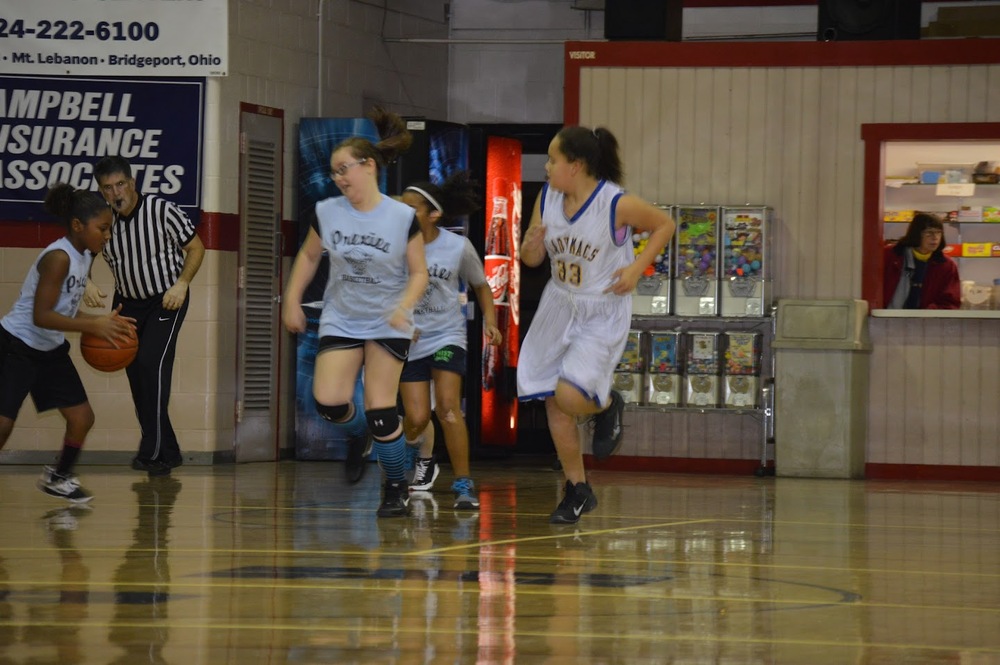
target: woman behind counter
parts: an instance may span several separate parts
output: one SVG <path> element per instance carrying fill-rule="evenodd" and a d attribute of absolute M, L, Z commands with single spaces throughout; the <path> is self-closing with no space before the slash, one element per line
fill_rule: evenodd
<path fill-rule="evenodd" d="M 937 216 L 927 213 L 916 213 L 910 223 L 904 236 L 895 244 L 884 249 L 884 274 L 883 301 L 888 309 L 959 309 L 961 302 L 961 291 L 959 273 L 955 262 L 943 254 L 945 244 L 943 224 Z"/>

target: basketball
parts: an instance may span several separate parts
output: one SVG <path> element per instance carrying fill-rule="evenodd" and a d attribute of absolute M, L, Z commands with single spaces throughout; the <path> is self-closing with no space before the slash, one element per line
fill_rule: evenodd
<path fill-rule="evenodd" d="M 138 347 L 138 342 L 136 337 L 118 341 L 119 348 L 115 348 L 111 343 L 104 339 L 88 333 L 81 333 L 80 346 L 82 357 L 92 367 L 103 372 L 112 372 L 125 368 L 132 362 L 136 355 Z"/>

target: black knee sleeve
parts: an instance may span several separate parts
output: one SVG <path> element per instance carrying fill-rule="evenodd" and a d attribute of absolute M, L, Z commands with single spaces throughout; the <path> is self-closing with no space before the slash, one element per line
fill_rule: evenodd
<path fill-rule="evenodd" d="M 369 429 L 374 438 L 385 440 L 395 433 L 399 426 L 399 418 L 397 406 L 378 409 L 373 409 L 366 412 L 366 416 Z"/>
<path fill-rule="evenodd" d="M 328 405 L 321 404 L 317 402 L 316 409 L 319 415 L 325 420 L 336 423 L 341 423 L 345 421 L 350 411 L 350 404 Z"/>

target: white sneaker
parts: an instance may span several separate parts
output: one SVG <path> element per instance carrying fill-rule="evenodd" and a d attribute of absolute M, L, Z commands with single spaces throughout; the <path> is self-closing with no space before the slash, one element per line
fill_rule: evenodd
<path fill-rule="evenodd" d="M 74 474 L 61 475 L 57 473 L 53 467 L 46 466 L 37 484 L 38 488 L 45 493 L 53 497 L 66 499 L 72 503 L 85 503 L 93 499 L 92 495 L 81 487 L 77 478 Z"/>

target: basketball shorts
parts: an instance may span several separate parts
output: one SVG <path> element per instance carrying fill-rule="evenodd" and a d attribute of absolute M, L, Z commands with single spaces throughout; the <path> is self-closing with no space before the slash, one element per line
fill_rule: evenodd
<path fill-rule="evenodd" d="M 368 340 L 337 336 L 322 336 L 319 341 L 317 354 L 331 350 L 359 348 L 363 348 Z M 370 339 L 399 360 L 406 361 L 411 343 L 410 339 L 391 338 Z"/>
<path fill-rule="evenodd" d="M 631 297 L 610 294 L 598 296 L 577 296 L 549 283 L 544 290 L 538 309 L 520 349 L 517 371 L 518 395 L 521 400 L 541 399 L 554 395 L 558 382 L 563 381 L 572 385 L 601 407 L 605 406 L 610 392 L 614 372 L 623 354 L 631 324 Z"/>
<path fill-rule="evenodd" d="M 433 370 L 450 372 L 464 377 L 467 372 L 467 353 L 465 349 L 455 345 L 448 345 L 436 351 L 432 354 L 418 359 L 408 359 L 402 371 L 400 382 L 430 382 Z"/>
<path fill-rule="evenodd" d="M 30 394 L 37 411 L 41 412 L 56 408 L 66 408 L 80 405 L 89 400 L 79 375 L 69 355 L 69 343 L 65 342 L 59 347 L 50 351 L 38 351 L 4 329 L 0 327 L 0 415 L 15 420 L 26 396 Z"/>

